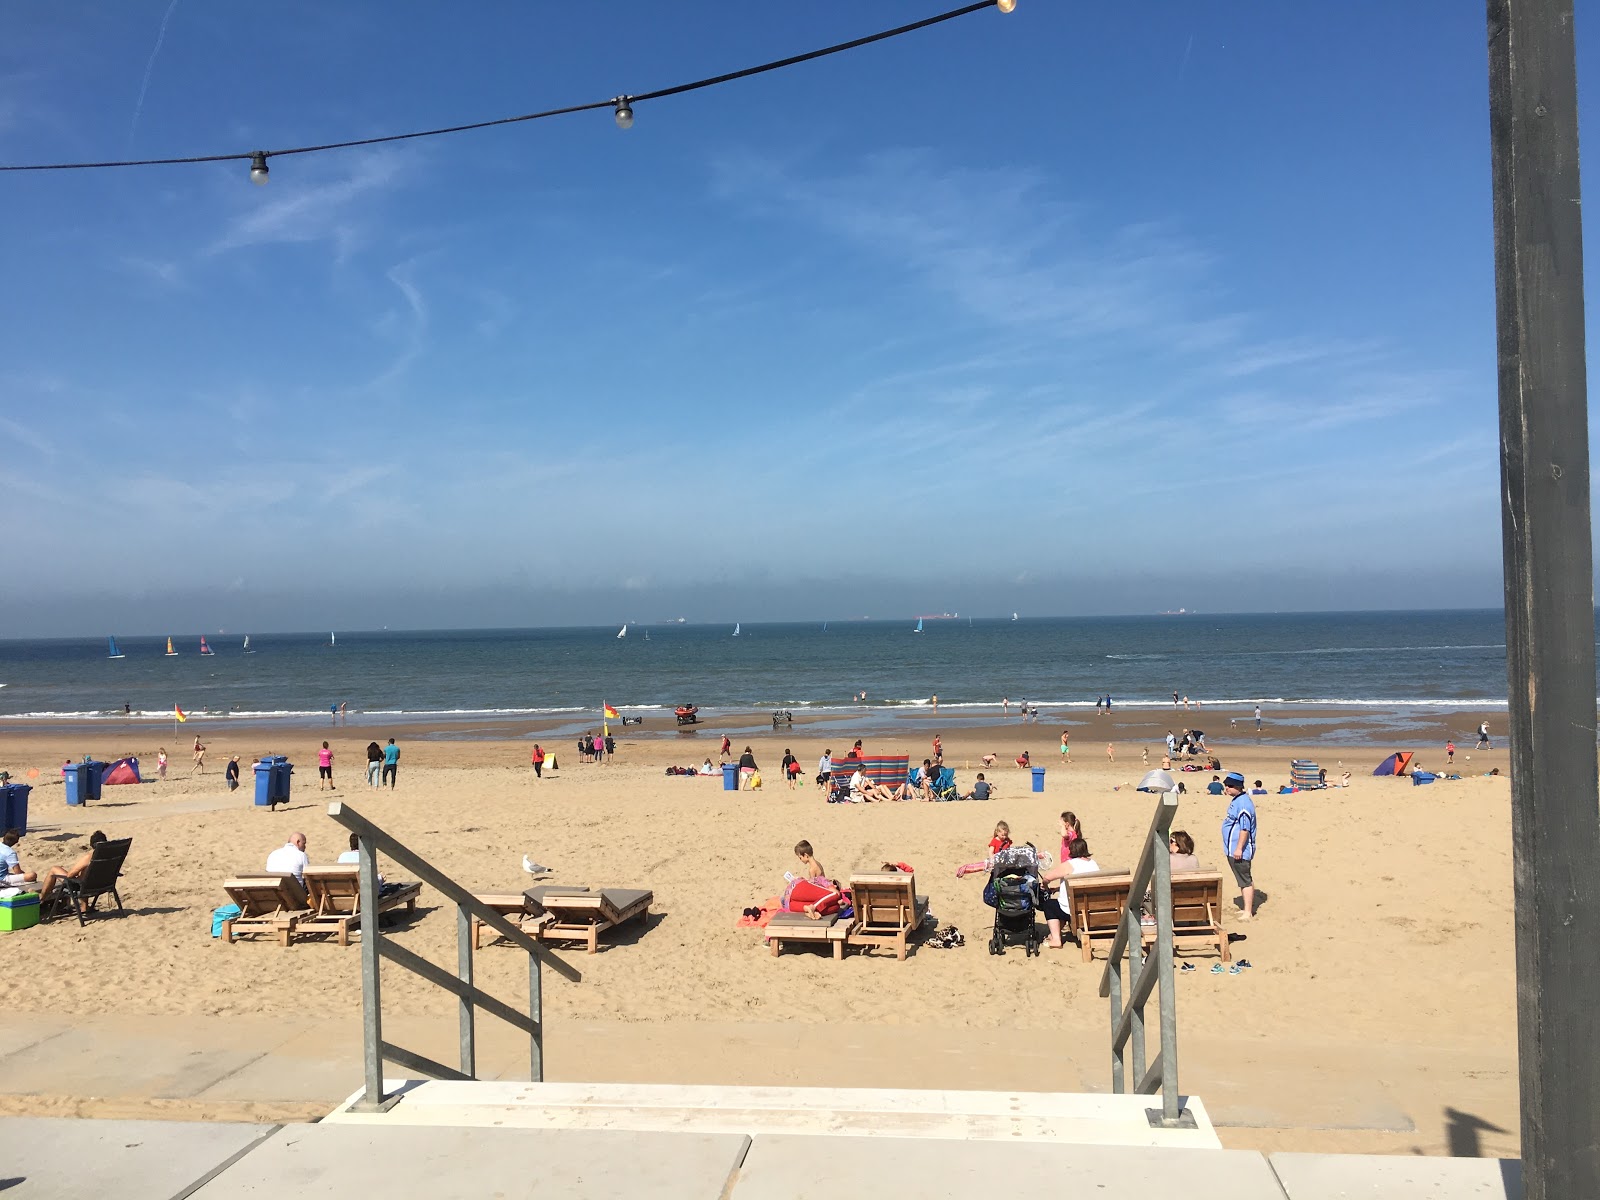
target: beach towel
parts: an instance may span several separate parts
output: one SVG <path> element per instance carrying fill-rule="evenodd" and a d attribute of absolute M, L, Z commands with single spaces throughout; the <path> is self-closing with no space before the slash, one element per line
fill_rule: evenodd
<path fill-rule="evenodd" d="M 747 914 L 741 916 L 736 923 L 736 928 L 765 928 L 773 915 L 781 910 L 779 897 L 773 896 L 767 898 L 760 906 L 760 917 L 753 917 Z"/>

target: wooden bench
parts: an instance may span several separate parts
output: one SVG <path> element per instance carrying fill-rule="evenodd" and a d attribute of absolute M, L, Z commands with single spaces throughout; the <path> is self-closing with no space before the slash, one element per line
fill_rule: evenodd
<path fill-rule="evenodd" d="M 1078 942 L 1083 961 L 1091 961 L 1095 942 L 1110 943 L 1115 937 L 1127 905 L 1132 882 L 1130 873 L 1125 871 L 1102 871 L 1071 876 L 1067 880 L 1068 903 L 1065 907 L 1069 920 L 1070 931 Z"/>
<path fill-rule="evenodd" d="M 1072 932 L 1078 941 L 1084 962 L 1091 960 L 1095 942 L 1110 943 L 1115 937 L 1130 898 L 1131 872 L 1103 871 L 1068 878 L 1068 911 Z M 1178 872 L 1171 877 L 1175 949 L 1190 945 L 1216 946 L 1223 963 L 1231 960 L 1228 938 L 1222 923 L 1222 875 L 1215 871 Z M 1157 929 L 1153 923 L 1141 924 L 1141 943 L 1146 949 L 1156 942 Z"/>
<path fill-rule="evenodd" d="M 502 894 L 474 894 L 474 899 L 520 927 L 524 927 L 524 932 L 532 932 L 523 925 L 527 914 L 527 903 L 525 895 L 521 892 Z M 472 941 L 475 950 L 481 948 L 481 935 L 485 926 L 482 919 L 473 914 L 470 921 Z M 490 931 L 496 939 L 503 936 L 491 927 Z"/>

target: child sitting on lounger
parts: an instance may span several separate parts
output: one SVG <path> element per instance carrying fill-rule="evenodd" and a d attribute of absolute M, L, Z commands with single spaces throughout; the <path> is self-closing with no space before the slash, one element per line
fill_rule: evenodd
<path fill-rule="evenodd" d="M 801 864 L 802 870 L 800 874 L 786 873 L 787 885 L 780 904 L 783 911 L 803 912 L 814 920 L 838 911 L 842 897 L 841 891 L 826 875 L 809 842 L 802 840 L 796 844 L 794 851 Z"/>

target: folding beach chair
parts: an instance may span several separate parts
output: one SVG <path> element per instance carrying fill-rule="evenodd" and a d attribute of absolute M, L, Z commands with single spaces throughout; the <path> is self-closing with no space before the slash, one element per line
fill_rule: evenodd
<path fill-rule="evenodd" d="M 85 924 L 88 912 L 97 912 L 98 900 L 108 894 L 121 912 L 123 907 L 117 888 L 119 876 L 130 848 L 132 838 L 104 842 L 94 848 L 89 865 L 80 878 L 62 880 L 51 893 L 50 916 L 68 907 L 77 914 L 81 926 Z"/>

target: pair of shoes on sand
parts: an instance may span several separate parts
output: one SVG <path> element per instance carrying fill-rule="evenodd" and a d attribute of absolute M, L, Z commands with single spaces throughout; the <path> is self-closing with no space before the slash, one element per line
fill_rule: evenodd
<path fill-rule="evenodd" d="M 754 919 L 759 919 L 762 912 L 761 908 L 754 906 L 742 909 L 742 916 Z"/>
<path fill-rule="evenodd" d="M 925 945 L 935 948 L 952 948 L 964 945 L 964 936 L 955 926 L 949 926 L 930 935 L 925 940 Z"/>

